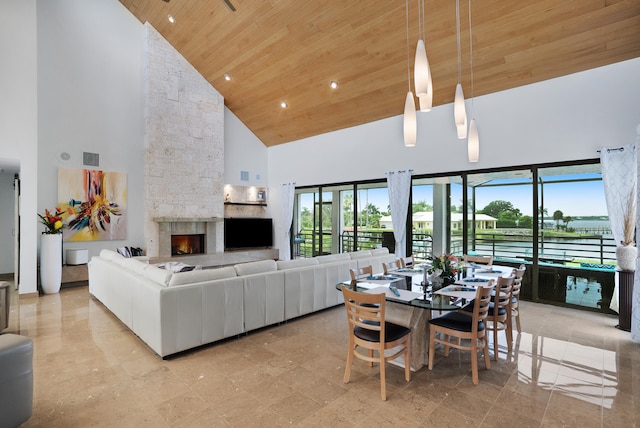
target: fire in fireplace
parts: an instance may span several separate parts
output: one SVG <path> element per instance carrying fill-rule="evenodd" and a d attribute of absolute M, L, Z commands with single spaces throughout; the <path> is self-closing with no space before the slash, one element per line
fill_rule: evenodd
<path fill-rule="evenodd" d="M 180 255 L 201 254 L 205 253 L 205 234 L 192 234 L 188 235 L 171 235 L 171 255 L 174 256 Z"/>

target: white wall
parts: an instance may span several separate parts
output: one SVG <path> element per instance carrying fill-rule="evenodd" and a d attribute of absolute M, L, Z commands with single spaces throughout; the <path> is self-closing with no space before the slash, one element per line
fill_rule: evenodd
<path fill-rule="evenodd" d="M 224 118 L 225 140 L 225 167 L 224 176 L 225 184 L 244 186 L 267 187 L 268 165 L 267 147 L 239 120 L 235 114 L 225 107 Z M 249 181 L 241 181 L 241 171 L 245 171 L 249 172 Z"/>
<path fill-rule="evenodd" d="M 640 58 L 604 67 L 477 98 L 474 103 L 480 138 L 480 161 L 472 165 L 467 161 L 466 140 L 458 140 L 453 122 L 453 108 L 451 104 L 434 108 L 430 113 L 418 113 L 418 139 L 416 148 L 404 148 L 402 138 L 402 115 L 269 148 L 269 169 L 270 205 L 279 207 L 278 187 L 282 183 L 293 181 L 299 186 L 383 178 L 388 170 L 413 169 L 415 174 L 461 171 L 537 163 L 597 158 L 596 150 L 604 145 L 613 147 L 634 142 L 636 126 L 640 121 Z M 398 103 L 403 104 L 404 95 L 399 93 Z M 280 239 L 275 241 L 278 246 L 283 245 Z M 472 104 L 467 100 L 467 110 Z"/>
<path fill-rule="evenodd" d="M 144 148 L 143 143 L 142 72 L 143 26 L 119 1 L 89 0 L 37 1 L 38 40 L 38 212 L 55 207 L 57 200 L 57 171 L 59 167 L 83 168 L 82 152 L 98 153 L 101 161 L 96 169 L 127 173 L 127 240 L 120 241 L 64 242 L 64 249 L 89 248 L 89 257 L 96 254 L 103 248 L 115 248 L 122 245 L 142 247 L 144 242 L 143 213 L 143 182 Z M 27 214 L 27 220 L 36 220 L 35 210 Z M 70 154 L 70 159 L 65 161 L 59 156 L 64 152 Z"/>
<path fill-rule="evenodd" d="M 0 158 L 16 159 L 20 162 L 22 195 L 20 216 L 22 220 L 21 226 L 20 293 L 31 293 L 36 291 L 37 221 L 37 141 L 37 78 L 36 0 L 0 0 L 0 10 L 6 22 L 0 28 L 0 56 L 2 63 L 0 70 L 0 143 Z M 7 220 L 13 222 L 13 218 Z"/>

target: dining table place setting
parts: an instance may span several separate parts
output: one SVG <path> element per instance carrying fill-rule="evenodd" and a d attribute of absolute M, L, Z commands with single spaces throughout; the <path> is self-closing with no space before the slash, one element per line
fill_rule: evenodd
<path fill-rule="evenodd" d="M 501 276 L 512 273 L 513 268 L 508 266 L 490 265 L 479 265 L 474 263 L 470 263 L 464 268 L 467 269 L 467 275 L 465 279 L 473 278 L 486 279 L 484 280 L 492 279 L 496 279 Z"/>
<path fill-rule="evenodd" d="M 393 283 L 397 283 L 399 285 L 404 283 L 404 277 L 389 275 L 378 274 L 374 274 L 360 278 L 358 278 L 356 282 L 358 287 L 366 289 L 371 289 L 379 287 L 387 287 Z M 343 284 L 351 286 L 353 282 L 349 281 L 345 281 Z"/>
<path fill-rule="evenodd" d="M 462 278 L 456 281 L 456 284 L 473 287 L 482 286 L 488 286 L 491 280 L 492 279 L 484 278 L 472 277 L 468 277 L 466 278 Z"/>
<path fill-rule="evenodd" d="M 434 292 L 433 294 L 458 299 L 462 299 L 466 301 L 473 300 L 476 295 L 476 288 L 457 284 L 453 284 L 442 288 Z"/>
<path fill-rule="evenodd" d="M 397 288 L 392 285 L 387 286 L 380 286 L 363 291 L 364 293 L 373 294 L 385 294 L 387 300 L 396 301 L 406 302 L 410 302 L 415 299 L 422 298 L 422 293 L 416 292 L 411 291 Z"/>

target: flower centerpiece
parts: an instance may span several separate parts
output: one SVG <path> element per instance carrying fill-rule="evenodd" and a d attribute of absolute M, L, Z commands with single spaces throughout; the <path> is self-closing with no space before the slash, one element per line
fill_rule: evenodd
<path fill-rule="evenodd" d="M 47 209 L 45 209 L 45 214 L 43 215 L 38 213 L 38 217 L 40 218 L 40 221 L 47 229 L 42 233 L 47 234 L 62 234 L 63 223 L 61 215 L 63 214 L 63 211 L 56 207 L 54 213 L 52 213 Z"/>
<path fill-rule="evenodd" d="M 435 284 L 439 284 L 440 287 L 455 283 L 455 275 L 457 274 L 459 265 L 459 260 L 456 256 L 446 253 L 439 256 L 431 257 L 432 264 L 428 271 L 430 280 Z"/>

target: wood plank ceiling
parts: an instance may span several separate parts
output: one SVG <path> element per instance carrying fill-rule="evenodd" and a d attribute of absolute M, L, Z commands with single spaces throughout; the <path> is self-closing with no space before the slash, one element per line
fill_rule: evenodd
<path fill-rule="evenodd" d="M 142 22 L 148 21 L 224 96 L 226 105 L 268 147 L 327 132 L 402 114 L 408 86 L 408 55 L 412 64 L 419 33 L 418 0 L 409 0 L 409 53 L 407 47 L 406 3 L 400 0 L 229 0 L 237 11 L 232 11 L 222 0 L 119 0 Z M 474 96 L 479 96 L 614 63 L 640 56 L 640 0 L 474 0 L 472 4 L 472 15 Z M 425 40 L 434 83 L 433 106 L 452 102 L 458 73 L 455 0 L 425 0 Z M 471 96 L 468 1 L 460 0 L 462 81 L 467 99 Z M 331 80 L 339 82 L 339 88 L 334 90 L 329 86 Z M 281 100 L 288 104 L 286 110 L 280 107 Z M 175 23 L 168 22 L 168 15 L 175 17 Z M 225 81 L 225 72 L 233 78 Z"/>

